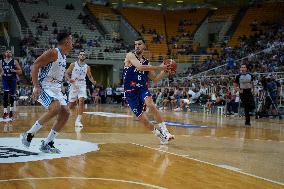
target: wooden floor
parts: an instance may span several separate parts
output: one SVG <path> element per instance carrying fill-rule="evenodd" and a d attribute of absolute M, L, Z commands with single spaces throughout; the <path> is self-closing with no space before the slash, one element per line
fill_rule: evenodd
<path fill-rule="evenodd" d="M 169 129 L 177 138 L 168 145 L 159 146 L 159 140 L 133 117 L 119 118 L 84 114 L 82 121 L 84 125 L 83 129 L 75 131 L 74 122 L 76 117 L 74 112 L 67 124 L 58 137 L 58 139 L 67 139 L 88 141 L 99 145 L 99 150 L 75 156 L 36 161 L 12 163 L 1 163 L 0 157 L 0 188 L 6 189 L 15 188 L 35 188 L 39 189 L 46 188 L 81 188 L 100 188 L 130 189 L 137 188 L 171 188 L 175 189 L 184 188 L 209 189 L 214 188 L 265 189 L 284 188 L 284 121 L 276 119 L 265 119 L 253 120 L 251 129 L 243 126 L 243 118 L 235 117 L 222 117 L 211 114 L 174 112 L 167 111 L 163 113 L 167 121 L 190 124 L 183 127 L 169 126 Z M 17 137 L 29 128 L 45 110 L 41 107 L 18 107 L 17 119 L 10 123 L 0 123 L 0 137 Z M 87 112 L 109 112 L 132 115 L 128 109 L 113 105 L 103 105 L 86 108 Z M 36 136 L 40 138 L 46 137 L 51 127 L 53 120 L 44 126 Z M 65 150 L 62 145 L 61 150 Z"/>

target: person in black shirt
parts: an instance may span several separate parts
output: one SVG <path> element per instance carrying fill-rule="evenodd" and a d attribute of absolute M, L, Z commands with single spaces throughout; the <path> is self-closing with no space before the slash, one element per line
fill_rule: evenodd
<path fill-rule="evenodd" d="M 247 66 L 246 64 L 242 64 L 240 70 L 240 74 L 238 75 L 237 76 L 235 81 L 238 85 L 240 89 L 240 95 L 241 101 L 243 105 L 245 113 L 245 124 L 246 126 L 250 126 L 251 125 L 250 120 L 250 114 L 249 114 L 255 107 L 254 98 L 252 93 L 253 85 L 253 78 L 252 74 L 248 73 L 247 72 Z"/>

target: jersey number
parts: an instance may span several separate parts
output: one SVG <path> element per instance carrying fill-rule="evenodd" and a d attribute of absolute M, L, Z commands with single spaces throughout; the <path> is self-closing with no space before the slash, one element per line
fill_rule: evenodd
<path fill-rule="evenodd" d="M 141 75 L 138 75 L 138 80 L 141 80 Z"/>

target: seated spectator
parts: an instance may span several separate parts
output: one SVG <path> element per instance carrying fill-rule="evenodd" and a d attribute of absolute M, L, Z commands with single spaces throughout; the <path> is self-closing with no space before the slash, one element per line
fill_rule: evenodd
<path fill-rule="evenodd" d="M 57 22 L 54 20 L 52 24 L 52 27 L 57 27 Z"/>
<path fill-rule="evenodd" d="M 101 98 L 99 94 L 99 88 L 97 88 L 93 91 L 92 96 L 94 104 L 98 104 L 101 103 Z"/>

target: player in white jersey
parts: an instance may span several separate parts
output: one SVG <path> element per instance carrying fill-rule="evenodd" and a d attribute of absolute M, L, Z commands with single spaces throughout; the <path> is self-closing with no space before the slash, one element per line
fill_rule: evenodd
<path fill-rule="evenodd" d="M 53 125 L 53 127 L 45 140 L 43 140 L 40 149 L 41 151 L 47 153 L 60 153 L 60 150 L 54 147 L 54 140 L 58 133 L 63 127 L 66 123 L 68 119 L 70 114 L 69 109 L 67 105 L 67 99 L 62 95 L 61 87 L 66 67 L 66 54 L 71 51 L 73 47 L 72 36 L 67 33 L 59 33 L 57 37 L 58 43 L 58 47 L 45 51 L 41 56 L 37 58 L 32 66 L 32 70 L 31 74 L 34 87 L 33 93 L 33 97 L 39 101 L 48 111 L 41 116 L 34 124 L 30 129 L 21 135 L 23 146 L 29 147 L 33 137 L 36 133 L 42 126 L 44 124 L 54 117 L 56 116 L 56 120 Z"/>
<path fill-rule="evenodd" d="M 83 111 L 84 111 L 84 102 L 87 97 L 86 86 L 86 74 L 90 80 L 95 86 L 96 82 L 92 76 L 90 67 L 85 63 L 85 53 L 84 51 L 80 51 L 78 58 L 80 60 L 73 63 L 72 62 L 67 70 L 66 69 L 65 75 L 66 79 L 70 82 L 69 99 L 69 108 L 72 109 L 76 106 L 77 102 L 77 100 L 79 100 L 79 104 L 78 115 L 75 122 L 75 126 L 83 127 L 82 126 L 81 119 Z"/>

